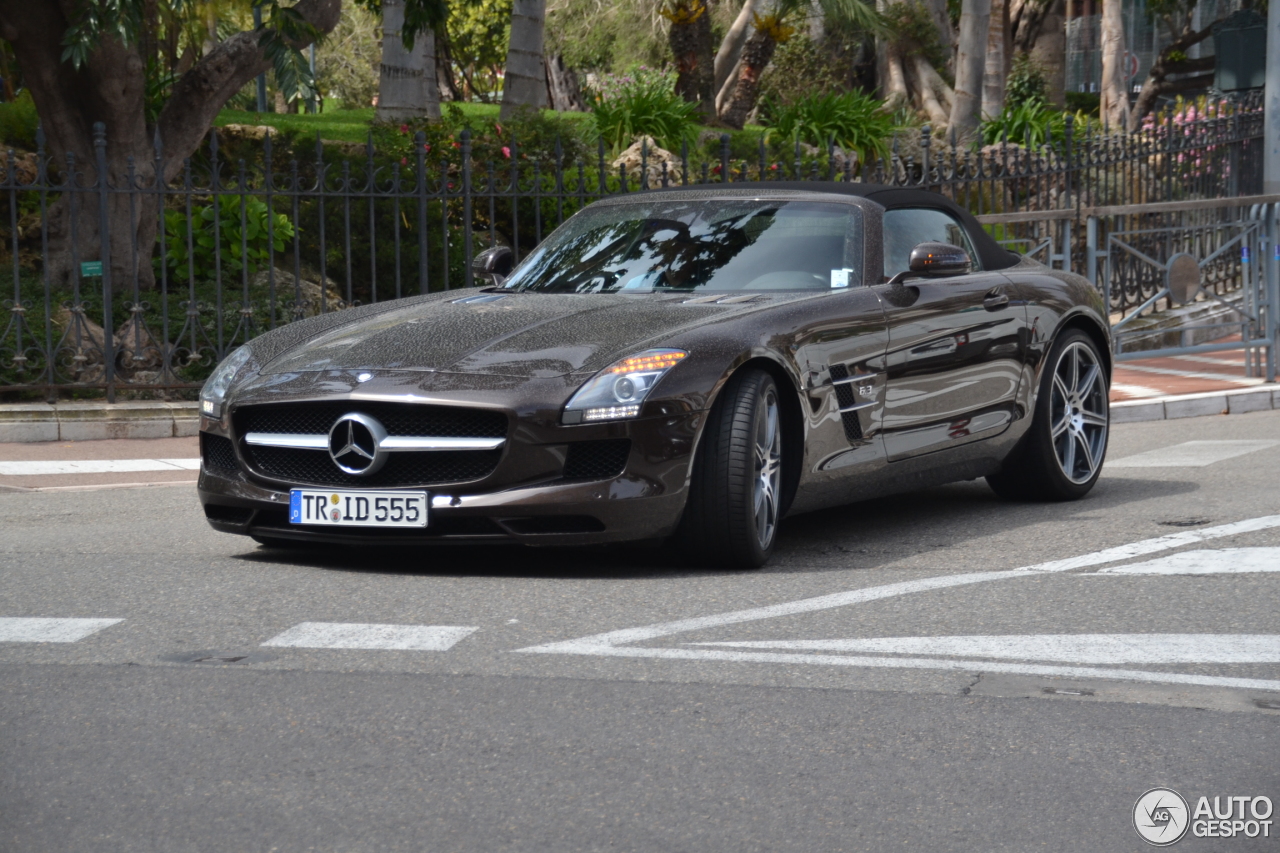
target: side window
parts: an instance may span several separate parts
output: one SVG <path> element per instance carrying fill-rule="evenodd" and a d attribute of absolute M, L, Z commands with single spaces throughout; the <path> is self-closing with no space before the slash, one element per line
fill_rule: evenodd
<path fill-rule="evenodd" d="M 899 272 L 907 270 L 910 252 L 919 243 L 928 241 L 943 242 L 963 248 L 969 253 L 976 270 L 980 263 L 963 225 L 949 214 L 940 210 L 923 208 L 904 208 L 885 211 L 883 219 L 884 245 L 884 273 L 886 280 Z"/>

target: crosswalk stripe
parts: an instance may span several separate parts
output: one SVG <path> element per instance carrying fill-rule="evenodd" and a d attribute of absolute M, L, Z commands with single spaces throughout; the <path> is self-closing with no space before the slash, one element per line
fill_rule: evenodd
<path fill-rule="evenodd" d="M 1224 460 L 1273 447 L 1280 443 L 1276 440 L 1220 440 L 1216 441 L 1191 441 L 1105 462 L 1108 468 L 1190 467 L 1204 467 Z"/>
<path fill-rule="evenodd" d="M 76 642 L 106 628 L 124 621 L 123 619 L 57 618 L 34 618 L 0 617 L 0 642 L 51 643 L 71 643 Z"/>
<path fill-rule="evenodd" d="M 263 643 L 262 646 L 340 649 L 441 651 L 447 651 L 458 642 L 476 631 L 477 627 L 308 622 L 303 622 Z"/>
<path fill-rule="evenodd" d="M 1112 382 L 1111 390 L 1132 397 L 1153 397 L 1164 396 L 1164 392 L 1144 386 Z"/>
<path fill-rule="evenodd" d="M 0 461 L 0 476 L 28 476 L 72 474 L 125 473 L 149 471 L 198 470 L 200 466 L 200 458 L 177 458 L 171 459 L 77 460 L 11 461 Z"/>

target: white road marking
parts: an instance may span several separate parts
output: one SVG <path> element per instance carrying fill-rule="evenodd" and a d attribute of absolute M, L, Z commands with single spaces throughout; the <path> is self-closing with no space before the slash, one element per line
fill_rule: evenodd
<path fill-rule="evenodd" d="M 1252 547 L 1231 549 L 1186 551 L 1139 563 L 1100 569 L 1098 572 L 1082 575 L 1084 577 L 1138 575 L 1191 575 L 1263 572 L 1280 572 L 1280 547 Z"/>
<path fill-rule="evenodd" d="M 899 637 L 857 639 L 702 642 L 689 645 L 739 648 L 952 656 L 1093 664 L 1271 663 L 1280 662 L 1280 635 L 1154 634 L 1083 634 L 1079 635 L 1034 635 Z"/>
<path fill-rule="evenodd" d="M 458 642 L 476 631 L 477 627 L 403 625 L 343 623 L 303 622 L 265 642 L 262 646 L 343 649 L 441 651 L 447 651 Z"/>
<path fill-rule="evenodd" d="M 1113 382 L 1110 387 L 1110 390 L 1124 394 L 1131 397 L 1144 398 L 1164 396 L 1165 392 L 1147 387 L 1143 386 Z"/>
<path fill-rule="evenodd" d="M 854 590 L 762 607 L 620 630 L 515 650 L 522 653 L 564 654 L 705 661 L 717 661 L 1014 672 L 1038 675 L 1114 679 L 1168 683 L 1181 683 L 1280 691 L 1280 681 L 1110 669 L 927 659 L 892 658 L 637 647 L 624 645 L 695 630 L 824 610 L 920 592 L 991 581 L 1016 579 L 1106 564 L 1223 537 L 1280 527 L 1280 515 L 1256 518 L 1144 540 L 1083 555 L 1009 570 L 941 576 Z"/>
<path fill-rule="evenodd" d="M 72 474 L 127 473 L 146 471 L 199 470 L 200 458 L 177 458 L 169 459 L 78 460 L 24 461 L 0 461 L 0 476 L 26 476 Z"/>
<path fill-rule="evenodd" d="M 76 642 L 106 628 L 124 621 L 123 619 L 55 618 L 24 618 L 0 617 L 0 642 L 53 643 L 71 643 Z"/>
<path fill-rule="evenodd" d="M 1135 364 L 1131 362 L 1123 362 L 1115 369 L 1129 371 L 1136 371 L 1146 373 L 1228 382 L 1245 385 L 1256 385 L 1265 383 L 1265 379 L 1215 373 L 1188 371 Z"/>
<path fill-rule="evenodd" d="M 1223 440 L 1219 441 L 1191 441 L 1114 460 L 1107 460 L 1104 467 L 1111 468 L 1190 467 L 1204 467 L 1231 458 L 1277 446 L 1280 441 L 1272 440 Z"/>

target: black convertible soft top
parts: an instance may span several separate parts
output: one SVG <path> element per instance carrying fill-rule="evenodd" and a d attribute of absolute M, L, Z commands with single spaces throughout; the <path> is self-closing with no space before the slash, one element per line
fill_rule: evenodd
<path fill-rule="evenodd" d="M 1019 262 L 1019 256 L 1003 248 L 987 233 L 970 212 L 943 195 L 929 190 L 862 183 L 817 181 L 768 181 L 670 187 L 669 190 L 703 189 L 707 190 L 719 188 L 737 190 L 778 190 L 842 194 L 864 197 L 888 209 L 911 207 L 933 208 L 945 211 L 963 223 L 972 240 L 983 269 L 996 270 L 1008 268 Z"/>

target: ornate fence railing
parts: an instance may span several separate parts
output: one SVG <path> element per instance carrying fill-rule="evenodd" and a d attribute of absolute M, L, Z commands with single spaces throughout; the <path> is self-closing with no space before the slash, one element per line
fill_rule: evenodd
<path fill-rule="evenodd" d="M 364 146 L 211 132 L 206 148 L 177 164 L 158 145 L 147 162 L 109 159 L 109 140 L 98 126 L 94 162 L 53 162 L 43 149 L 21 155 L 10 152 L 0 162 L 0 267 L 11 281 L 0 283 L 5 311 L 0 318 L 0 394 L 123 391 L 153 393 L 195 388 L 225 353 L 268 328 L 318 313 L 430 291 L 471 286 L 470 259 L 482 248 L 502 242 L 523 256 L 572 213 L 600 197 L 658 187 L 763 180 L 854 181 L 928 188 L 948 196 L 985 218 L 996 237 L 1060 265 L 1083 270 L 1088 250 L 1080 211 L 1091 206 L 1229 197 L 1261 191 L 1262 128 L 1261 104 L 1250 101 L 1162 115 L 1137 134 L 1121 134 L 1067 121 L 1051 144 L 1032 149 L 1004 142 L 966 150 L 938 142 L 927 128 L 897 136 L 890 157 L 865 162 L 831 144 L 824 151 L 796 143 L 783 149 L 761 138 L 751 151 L 726 135 L 673 153 L 647 147 L 613 159 L 600 143 L 592 149 L 579 143 L 481 145 L 467 130 L 445 143 L 407 136 L 395 152 Z M 1156 292 L 1148 273 L 1114 267 L 1111 306 L 1124 314 Z M 1224 271 L 1221 290 L 1236 286 Z"/>

